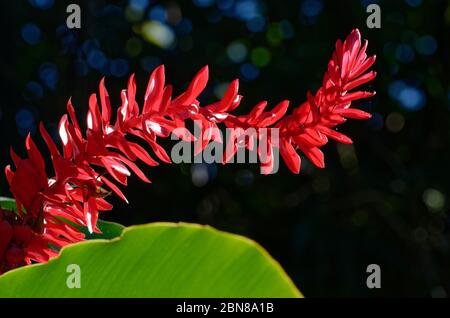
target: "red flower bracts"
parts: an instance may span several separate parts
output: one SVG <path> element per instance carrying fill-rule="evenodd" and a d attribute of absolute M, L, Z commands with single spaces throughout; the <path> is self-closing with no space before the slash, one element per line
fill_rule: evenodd
<path fill-rule="evenodd" d="M 289 105 L 289 101 L 283 101 L 266 112 L 267 102 L 259 102 L 248 115 L 236 116 L 229 113 L 239 106 L 243 96 L 238 94 L 238 81 L 234 80 L 229 86 L 221 100 L 202 107 L 197 99 L 208 83 L 208 67 L 201 69 L 194 78 L 185 92 L 176 97 L 172 97 L 172 86 L 165 84 L 164 66 L 158 66 L 150 76 L 142 107 L 135 101 L 136 91 L 134 76 L 130 78 L 127 89 L 121 92 L 122 103 L 112 123 L 113 111 L 103 80 L 99 84 L 99 95 L 91 95 L 86 119 L 87 131 L 83 134 L 78 123 L 75 110 L 69 99 L 67 107 L 68 114 L 63 116 L 58 127 L 62 145 L 62 152 L 57 147 L 41 122 L 40 132 L 50 152 L 54 176 L 48 177 L 44 159 L 29 135 L 26 139 L 27 159 L 19 158 L 11 149 L 11 155 L 15 168 L 5 167 L 6 176 L 17 204 L 17 212 L 0 210 L 0 273 L 33 262 L 44 262 L 58 254 L 59 249 L 68 244 L 84 240 L 84 235 L 79 229 L 84 226 L 91 232 L 100 232 L 96 226 L 99 212 L 109 210 L 113 207 L 104 199 L 110 190 L 126 201 L 126 197 L 120 189 L 120 185 L 126 186 L 128 177 L 132 172 L 145 182 L 151 182 L 135 163 L 139 160 L 152 167 L 159 164 L 142 145 L 125 138 L 130 135 L 141 139 L 160 161 L 170 163 L 171 159 L 158 141 L 173 134 L 186 141 L 193 141 L 196 154 L 202 151 L 211 140 L 220 141 L 216 134 L 210 133 L 220 123 L 234 131 L 227 143 L 227 151 L 223 158 L 224 163 L 229 162 L 240 146 L 251 148 L 251 142 L 242 143 L 239 138 L 242 132 L 249 128 L 256 129 L 256 138 L 261 139 L 263 134 L 272 134 L 270 128 L 277 128 L 278 139 L 268 139 L 266 155 L 259 151 L 263 173 L 271 173 L 275 159 L 274 153 L 277 149 L 291 171 L 299 173 L 301 164 L 300 151 L 321 169 L 325 166 L 323 152 L 319 149 L 331 138 L 343 143 L 352 143 L 351 139 L 333 129 L 336 125 L 344 123 L 346 118 L 369 119 L 371 114 L 350 107 L 353 101 L 373 96 L 374 92 L 356 91 L 357 87 L 374 79 L 376 73 L 369 70 L 376 58 L 366 56 L 367 40 L 362 45 L 359 31 L 354 29 L 344 42 L 338 41 L 321 86 L 315 94 L 308 93 L 307 101 L 295 108 L 290 115 L 285 116 Z M 188 119 L 201 126 L 201 136 L 194 136 L 184 128 Z"/>

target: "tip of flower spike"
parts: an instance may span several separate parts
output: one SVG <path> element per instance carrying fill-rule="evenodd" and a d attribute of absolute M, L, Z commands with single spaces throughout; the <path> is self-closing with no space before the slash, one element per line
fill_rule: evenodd
<path fill-rule="evenodd" d="M 12 170 L 10 165 L 7 165 L 4 170 L 5 175 L 9 185 L 11 185 L 14 175 L 14 172 Z M 0 209 L 1 211 L 1 207 Z"/>
<path fill-rule="evenodd" d="M 208 82 L 209 74 L 209 67 L 210 66 L 206 65 L 202 67 L 197 74 L 196 77 L 198 76 L 199 77 L 197 78 L 201 80 L 199 84 L 200 84 L 201 82 L 202 86 L 206 86 L 207 80 Z"/>
<path fill-rule="evenodd" d="M 155 71 L 158 71 L 165 72 L 165 68 L 164 64 L 162 64 L 158 66 L 155 68 Z"/>
<path fill-rule="evenodd" d="M 12 147 L 10 147 L 9 154 L 10 152 L 10 156 L 12 159 L 16 168 L 17 168 L 21 160 L 21 158 L 17 155 Z"/>
<path fill-rule="evenodd" d="M 206 85 L 208 81 L 209 75 L 209 67 L 210 66 L 206 65 L 205 66 L 201 68 L 199 72 L 197 73 L 196 77 L 196 79 L 198 75 L 198 80 L 197 85 L 198 85 L 203 88 L 201 89 L 203 90 Z"/>
<path fill-rule="evenodd" d="M 358 28 L 354 28 L 351 33 L 359 34 L 360 35 L 361 34 Z"/>
<path fill-rule="evenodd" d="M 67 116 L 66 114 L 62 116 L 60 121 L 58 130 L 59 132 L 60 137 L 63 143 L 63 145 L 67 145 L 68 143 L 68 135 L 66 130 Z"/>
<path fill-rule="evenodd" d="M 31 137 L 31 135 L 32 134 L 28 133 L 25 141 L 25 144 L 27 151 L 30 151 L 33 146 L 34 146 L 33 141 Z"/>
<path fill-rule="evenodd" d="M 359 41 L 361 41 L 361 34 L 358 28 L 356 28 L 352 30 L 348 37 L 348 38 L 355 37 Z"/>

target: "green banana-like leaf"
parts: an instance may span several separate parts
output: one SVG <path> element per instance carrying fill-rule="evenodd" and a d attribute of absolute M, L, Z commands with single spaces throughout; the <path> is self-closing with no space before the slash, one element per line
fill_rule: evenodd
<path fill-rule="evenodd" d="M 16 204 L 14 199 L 0 196 L 0 208 L 11 211 L 16 211 Z"/>
<path fill-rule="evenodd" d="M 219 231 L 210 227 L 192 224 L 155 223 L 130 227 L 124 230 L 122 236 L 111 240 L 91 240 L 71 245 L 63 249 L 60 256 L 45 264 L 39 264 L 23 267 L 6 273 L 0 276 L 0 297 L 234 297 L 301 297 L 302 295 L 277 262 L 257 243 L 244 237 Z"/>
<path fill-rule="evenodd" d="M 112 239 L 117 237 L 120 236 L 125 228 L 124 226 L 118 223 L 111 222 L 100 220 L 98 220 L 97 223 L 98 228 L 101 230 L 101 233 L 89 233 L 88 229 L 86 227 L 82 227 L 66 221 L 66 222 L 75 226 L 76 227 L 85 234 L 85 239 L 87 240 L 98 239 Z"/>

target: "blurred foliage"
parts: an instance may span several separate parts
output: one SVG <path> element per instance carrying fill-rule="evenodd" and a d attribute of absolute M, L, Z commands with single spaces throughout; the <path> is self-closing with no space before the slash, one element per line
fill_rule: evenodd
<path fill-rule="evenodd" d="M 211 81 L 202 99 L 210 101 L 220 96 L 226 83 L 237 77 L 241 78 L 241 92 L 245 97 L 239 112 L 246 112 L 257 102 L 266 98 L 272 105 L 287 97 L 295 105 L 304 101 L 307 90 L 317 90 L 337 38 L 343 38 L 356 26 L 369 41 L 369 53 L 377 55 L 377 80 L 368 88 L 378 91 L 376 98 L 356 105 L 375 114 L 367 123 L 352 121 L 342 127 L 342 131 L 354 137 L 355 144 L 350 146 L 331 143 L 325 147 L 327 169 L 319 170 L 303 159 L 301 175 L 291 175 L 283 165 L 277 175 L 261 176 L 257 165 L 167 165 L 145 170 L 154 183 L 148 186 L 132 178 L 126 192 L 131 205 L 126 205 L 116 199 L 114 211 L 105 214 L 104 219 L 129 225 L 157 221 L 179 221 L 203 223 L 252 238 L 269 250 L 307 296 L 446 296 L 450 293 L 449 208 L 450 183 L 446 169 L 450 161 L 449 128 L 450 93 L 449 78 L 449 46 L 450 4 L 443 0 L 376 1 L 381 7 L 382 29 L 367 29 L 366 24 L 366 6 L 374 1 L 334 1 L 316 0 L 282 1 L 231 0 L 157 1 L 153 0 L 87 1 L 81 3 L 82 27 L 79 31 L 66 29 L 66 6 L 73 1 L 30 0 L 1 3 L 2 29 L 8 31 L 2 35 L 0 126 L 0 166 L 11 163 L 8 153 L 10 145 L 23 155 L 24 136 L 30 131 L 33 135 L 41 119 L 55 136 L 57 123 L 70 96 L 80 114 L 85 114 L 89 95 L 96 91 L 100 79 L 104 76 L 114 106 L 120 103 L 120 89 L 125 87 L 128 75 L 135 72 L 138 85 L 138 97 L 142 99 L 149 73 L 157 65 L 163 63 L 177 94 L 204 63 L 210 65 Z M 366 286 L 366 267 L 374 262 L 382 268 L 382 289 L 369 291 Z M 5 179 L 0 179 L 0 195 L 10 195 Z"/>

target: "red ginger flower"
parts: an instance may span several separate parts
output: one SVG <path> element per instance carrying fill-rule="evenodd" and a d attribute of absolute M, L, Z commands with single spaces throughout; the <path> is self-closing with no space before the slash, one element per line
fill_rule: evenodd
<path fill-rule="evenodd" d="M 350 107 L 353 101 L 372 96 L 376 93 L 352 90 L 376 77 L 375 71 L 366 72 L 374 64 L 375 58 L 366 56 L 367 40 L 362 45 L 359 30 L 353 30 L 344 42 L 338 41 L 321 86 L 315 95 L 308 93 L 307 101 L 296 107 L 290 115 L 285 116 L 289 105 L 289 101 L 283 101 L 267 112 L 267 101 L 259 102 L 248 115 L 236 116 L 229 113 L 239 106 L 243 96 L 238 94 L 238 81 L 234 80 L 229 86 L 221 100 L 209 105 L 201 106 L 197 98 L 205 88 L 208 80 L 208 67 L 201 69 L 194 78 L 185 92 L 176 97 L 172 98 L 172 87 L 165 85 L 164 67 L 160 66 L 151 74 L 141 109 L 135 99 L 136 91 L 134 76 L 130 78 L 127 89 L 121 92 L 122 104 L 117 110 L 116 120 L 112 124 L 112 108 L 102 79 L 99 88 L 100 106 L 96 94 L 91 95 L 86 119 L 87 127 L 86 135 L 82 134 L 75 111 L 69 99 L 67 107 L 68 115 L 63 116 L 58 126 L 63 149 L 61 153 L 41 122 L 40 131 L 50 151 L 55 176 L 51 178 L 47 176 L 43 157 L 29 135 L 26 140 L 27 158 L 22 160 L 11 150 L 15 172 L 8 165 L 5 170 L 10 187 L 17 203 L 17 214 L 10 211 L 0 211 L 0 273 L 31 262 L 44 262 L 56 255 L 62 246 L 85 239 L 78 229 L 67 222 L 88 228 L 90 232 L 99 230 L 96 226 L 99 211 L 111 210 L 112 206 L 104 199 L 104 185 L 126 201 L 116 182 L 125 185 L 132 171 L 145 182 L 150 182 L 134 162 L 139 159 L 151 167 L 159 164 L 140 144 L 126 140 L 126 135 L 132 135 L 145 141 L 161 161 L 171 163 L 170 157 L 158 143 L 158 138 L 166 138 L 172 133 L 185 140 L 194 141 L 194 136 L 184 129 L 187 119 L 201 123 L 202 134 L 195 144 L 195 153 L 201 152 L 216 135 L 209 133 L 220 123 L 235 129 L 224 162 L 228 162 L 240 146 L 239 133 L 249 128 L 254 128 L 259 139 L 264 133 L 263 128 L 279 128 L 279 139 L 269 145 L 269 158 L 264 158 L 259 150 L 263 174 L 271 172 L 274 161 L 274 150 L 278 149 L 290 170 L 299 174 L 301 163 L 299 149 L 318 167 L 324 168 L 324 155 L 319 148 L 327 143 L 329 138 L 345 143 L 352 143 L 352 139 L 332 129 L 348 119 L 369 119 L 371 114 Z"/>

